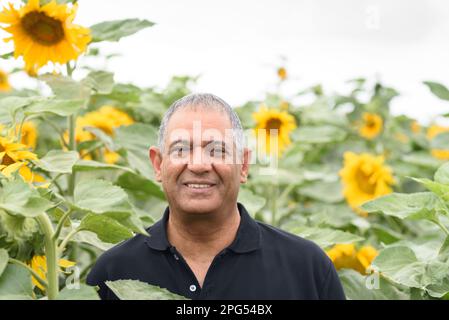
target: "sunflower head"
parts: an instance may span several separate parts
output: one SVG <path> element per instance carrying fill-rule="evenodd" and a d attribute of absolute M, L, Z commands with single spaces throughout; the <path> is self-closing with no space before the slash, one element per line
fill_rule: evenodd
<path fill-rule="evenodd" d="M 91 40 L 89 29 L 73 24 L 73 20 L 76 14 L 77 9 L 77 5 L 70 6 L 66 4 L 59 4 L 54 0 L 42 6 L 39 0 L 29 0 L 27 4 L 17 9 L 11 4 L 0 12 L 0 23 L 7 25 L 2 28 L 11 35 L 4 41 L 13 41 L 14 45 L 14 54 L 17 59 L 21 55 L 25 62 L 25 68 L 30 74 L 37 73 L 38 69 L 50 62 L 64 64 L 71 60 L 77 59 L 79 55 L 85 51 L 88 44 Z"/>
<path fill-rule="evenodd" d="M 370 113 L 366 112 L 362 114 L 362 123 L 359 129 L 359 134 L 363 137 L 370 140 L 375 138 L 376 137 L 381 133 L 383 126 L 383 122 L 382 118 L 378 115 L 374 113 Z"/>
<path fill-rule="evenodd" d="M 29 264 L 30 267 L 38 274 L 41 279 L 45 280 L 48 278 L 46 277 L 47 271 L 47 261 L 46 256 L 38 255 L 34 255 Z M 58 262 L 59 267 L 66 268 L 68 268 L 75 265 L 75 262 L 70 261 L 65 259 L 59 259 Z M 32 283 L 43 291 L 46 289 L 33 277 L 32 278 Z"/>
<path fill-rule="evenodd" d="M 285 67 L 279 67 L 277 70 L 277 74 L 280 80 L 282 81 L 286 80 L 287 76 L 287 71 Z"/>
<path fill-rule="evenodd" d="M 2 70 L 0 68 L 0 92 L 7 92 L 11 90 L 11 86 L 8 79 L 8 74 Z"/>
<path fill-rule="evenodd" d="M 326 252 L 334 264 L 335 268 L 338 270 L 344 268 L 348 268 L 353 269 L 357 271 L 362 274 L 365 274 L 367 269 L 371 264 L 374 259 L 378 253 L 374 247 L 370 246 L 364 246 L 357 251 L 354 244 L 337 244 Z"/>
<path fill-rule="evenodd" d="M 441 126 L 437 125 L 433 125 L 428 128 L 427 133 L 427 138 L 430 140 L 434 139 L 434 138 L 440 134 L 447 132 L 449 132 L 449 127 Z M 432 156 L 438 159 L 443 160 L 449 160 L 449 148 L 447 149 L 432 149 L 431 152 Z"/>
<path fill-rule="evenodd" d="M 411 122 L 410 127 L 411 131 L 416 134 L 417 132 L 418 134 L 421 130 L 421 126 L 418 121 L 415 120 Z"/>
<path fill-rule="evenodd" d="M 342 180 L 343 188 L 343 193 L 348 204 L 359 214 L 366 215 L 358 208 L 365 202 L 377 198 L 377 197 L 391 193 L 394 182 L 391 169 L 384 164 L 384 156 L 375 156 L 366 153 L 358 154 L 351 152 L 344 153 L 344 162 L 343 167 L 339 173 Z"/>
<path fill-rule="evenodd" d="M 7 136 L 0 136 L 0 171 L 4 176 L 9 177 L 17 170 L 24 180 L 28 182 L 44 182 L 44 178 L 33 173 L 27 165 L 31 160 L 38 160 L 37 155 L 29 150 L 29 146 L 22 143 L 18 143 L 11 130 Z"/>
<path fill-rule="evenodd" d="M 262 149 L 268 154 L 280 154 L 291 142 L 289 135 L 296 127 L 295 117 L 285 111 L 281 111 L 277 109 L 262 106 L 258 112 L 253 113 L 253 117 L 256 123 L 255 132 L 257 139 L 258 148 Z"/>

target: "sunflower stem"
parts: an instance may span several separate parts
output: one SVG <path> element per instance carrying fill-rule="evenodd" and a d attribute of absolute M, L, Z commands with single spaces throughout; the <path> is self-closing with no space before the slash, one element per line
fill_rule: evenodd
<path fill-rule="evenodd" d="M 69 138 L 69 150 L 76 151 L 75 129 L 76 117 L 76 116 L 71 114 L 68 118 Z M 75 183 L 75 172 L 71 172 L 73 173 L 69 175 L 68 188 L 68 192 L 70 196 L 73 196 L 74 189 Z"/>
<path fill-rule="evenodd" d="M 66 246 L 70 240 L 76 233 L 80 231 L 80 229 L 72 229 L 74 230 L 70 231 L 60 244 L 57 250 L 61 255 L 65 249 Z"/>
<path fill-rule="evenodd" d="M 271 190 L 270 194 L 271 210 L 272 215 L 271 220 L 272 220 L 271 223 L 273 226 L 276 226 L 277 210 L 277 184 L 271 184 L 270 188 Z"/>
<path fill-rule="evenodd" d="M 39 224 L 44 235 L 45 250 L 47 267 L 47 282 L 48 284 L 46 293 L 49 300 L 53 300 L 57 297 L 59 290 L 58 267 L 58 254 L 56 246 L 56 242 L 53 238 L 54 234 L 54 230 L 51 221 L 46 213 L 42 213 L 36 218 Z"/>
<path fill-rule="evenodd" d="M 64 225 L 66 221 L 69 217 L 72 212 L 73 212 L 72 208 L 69 208 L 68 211 L 63 214 L 58 223 L 54 234 L 53 237 L 53 238 L 56 242 L 58 238 Z"/>

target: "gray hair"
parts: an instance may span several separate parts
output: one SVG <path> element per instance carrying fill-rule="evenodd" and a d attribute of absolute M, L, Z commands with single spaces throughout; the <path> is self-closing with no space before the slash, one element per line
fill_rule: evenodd
<path fill-rule="evenodd" d="M 175 112 L 186 107 L 200 107 L 209 108 L 215 110 L 220 110 L 226 113 L 230 120 L 232 127 L 232 132 L 238 155 L 241 156 L 243 152 L 244 140 L 243 128 L 242 127 L 241 122 L 238 116 L 231 106 L 219 97 L 209 93 L 194 93 L 185 96 L 172 104 L 163 116 L 159 129 L 158 140 L 158 146 L 162 153 L 164 149 L 167 128 L 168 122 Z"/>

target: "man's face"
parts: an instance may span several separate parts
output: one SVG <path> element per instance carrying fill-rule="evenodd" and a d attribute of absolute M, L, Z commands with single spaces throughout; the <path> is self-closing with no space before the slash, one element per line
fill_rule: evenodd
<path fill-rule="evenodd" d="M 227 114 L 218 110 L 212 110 L 199 107 L 195 109 L 188 107 L 175 112 L 170 119 L 167 128 L 164 151 L 163 155 L 157 147 L 150 147 L 150 156 L 155 172 L 156 179 L 161 182 L 170 205 L 179 210 L 186 212 L 198 214 L 212 212 L 217 210 L 230 208 L 236 203 L 240 184 L 246 182 L 249 166 L 249 150 L 245 149 L 240 159 L 237 154 L 232 134 L 232 126 Z"/>

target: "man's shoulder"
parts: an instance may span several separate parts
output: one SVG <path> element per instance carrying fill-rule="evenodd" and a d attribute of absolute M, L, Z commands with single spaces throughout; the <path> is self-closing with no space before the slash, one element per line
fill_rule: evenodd
<path fill-rule="evenodd" d="M 117 261 L 124 261 L 122 262 L 128 261 L 134 257 L 139 256 L 138 253 L 145 248 L 146 244 L 146 240 L 149 237 L 142 234 L 137 234 L 132 237 L 117 244 L 111 248 L 103 252 L 98 259 L 103 261 L 106 260 L 109 262 L 112 260 Z"/>
<path fill-rule="evenodd" d="M 315 260 L 320 260 L 326 264 L 330 262 L 330 260 L 324 251 L 314 242 L 279 228 L 259 221 L 257 221 L 261 234 L 262 245 L 266 248 L 271 248 L 275 250 L 281 250 L 287 253 L 291 253 L 293 256 L 298 257 L 298 252 L 300 252 L 302 258 L 312 258 Z"/>

